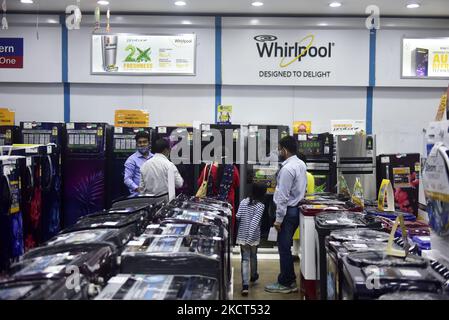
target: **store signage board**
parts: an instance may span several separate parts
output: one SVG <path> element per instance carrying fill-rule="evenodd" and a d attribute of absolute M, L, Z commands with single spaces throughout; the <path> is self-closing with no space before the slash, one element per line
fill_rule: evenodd
<path fill-rule="evenodd" d="M 402 65 L 401 78 L 407 78 L 432 79 L 449 79 L 449 37 L 447 38 L 402 38 Z"/>
<path fill-rule="evenodd" d="M 91 74 L 114 75 L 195 75 L 196 35 L 192 34 L 168 35 L 149 35 L 127 34 L 92 34 L 91 63 Z"/>
<path fill-rule="evenodd" d="M 275 29 L 255 28 L 251 29 L 223 28 L 223 84 L 230 85 L 316 85 L 320 86 L 341 85 L 367 86 L 369 77 L 369 39 L 366 30 L 309 30 L 296 28 L 286 29 Z"/>
<path fill-rule="evenodd" d="M 364 120 L 331 120 L 331 133 L 334 135 L 353 135 L 362 131 L 365 131 L 366 124 Z"/>
<path fill-rule="evenodd" d="M 0 68 L 17 69 L 23 69 L 23 38 L 0 38 Z"/>
<path fill-rule="evenodd" d="M 10 110 L 6 108 L 0 108 L 0 125 L 3 126 L 14 126 L 15 122 L 15 112 Z"/>
<path fill-rule="evenodd" d="M 144 110 L 115 110 L 115 119 L 114 123 L 115 127 L 149 127 L 149 113 Z"/>
<path fill-rule="evenodd" d="M 312 122 L 310 121 L 294 121 L 293 126 L 293 133 L 296 134 L 310 134 L 312 130 L 311 131 Z"/>

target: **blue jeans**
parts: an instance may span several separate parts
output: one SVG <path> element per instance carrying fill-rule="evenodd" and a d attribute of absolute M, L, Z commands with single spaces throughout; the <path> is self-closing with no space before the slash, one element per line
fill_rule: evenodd
<path fill-rule="evenodd" d="M 291 252 L 291 248 L 293 236 L 295 232 L 299 225 L 299 207 L 288 207 L 286 214 L 282 223 L 280 232 L 278 234 L 278 247 L 280 258 L 280 273 L 278 277 L 278 283 L 284 286 L 289 286 L 296 281 L 296 274 L 295 276 L 293 257 Z"/>
<path fill-rule="evenodd" d="M 241 269 L 242 281 L 242 285 L 245 286 L 249 285 L 249 281 L 250 273 L 252 278 L 255 278 L 257 274 L 257 246 L 241 245 Z"/>

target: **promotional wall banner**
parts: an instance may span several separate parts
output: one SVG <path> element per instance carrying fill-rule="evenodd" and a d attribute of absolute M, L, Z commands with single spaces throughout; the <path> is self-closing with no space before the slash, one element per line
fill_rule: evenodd
<path fill-rule="evenodd" d="M 311 132 L 311 121 L 294 121 L 293 126 L 293 133 L 296 134 L 304 133 L 305 134 L 310 134 Z"/>
<path fill-rule="evenodd" d="M 0 38 L 0 68 L 4 68 L 21 69 L 23 68 L 23 38 Z"/>
<path fill-rule="evenodd" d="M 236 29 L 225 25 L 223 32 L 223 84 L 230 85 L 341 85 L 368 86 L 369 73 L 369 37 L 368 30 L 309 30 L 290 28 L 292 29 Z"/>
<path fill-rule="evenodd" d="M 334 135 L 352 135 L 365 130 L 366 125 L 364 120 L 331 120 L 331 133 Z"/>
<path fill-rule="evenodd" d="M 149 127 L 149 113 L 144 110 L 115 110 L 115 118 L 114 125 L 117 127 Z"/>
<path fill-rule="evenodd" d="M 222 105 L 218 105 L 217 108 L 217 115 L 218 119 L 217 120 L 217 124 L 231 124 L 232 112 L 232 106 L 228 105 L 226 106 Z"/>
<path fill-rule="evenodd" d="M 6 108 L 0 108 L 0 126 L 13 126 L 15 123 L 15 112 L 10 110 Z"/>
<path fill-rule="evenodd" d="M 423 78 L 449 78 L 449 37 L 447 38 L 436 38 L 420 39 L 404 38 L 402 45 L 402 77 Z"/>
<path fill-rule="evenodd" d="M 92 74 L 116 74 L 139 75 L 144 74 L 149 75 L 153 74 L 176 75 L 195 75 L 196 34 L 168 35 L 144 35 L 122 34 L 92 34 Z"/>

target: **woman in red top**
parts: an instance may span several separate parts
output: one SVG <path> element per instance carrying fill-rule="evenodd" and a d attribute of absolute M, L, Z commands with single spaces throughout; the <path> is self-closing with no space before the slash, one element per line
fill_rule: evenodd
<path fill-rule="evenodd" d="M 209 172 L 211 165 L 206 165 L 199 176 L 198 185 L 200 186 L 205 178 L 209 177 L 208 187 L 207 197 L 212 197 L 217 198 L 220 200 L 229 202 L 232 206 L 233 210 L 232 215 L 232 221 L 231 230 L 234 230 L 235 222 L 235 214 L 236 210 L 235 205 L 235 198 L 236 190 L 240 185 L 240 180 L 238 168 L 234 165 L 226 164 L 224 165 L 213 162 L 210 177 Z"/>

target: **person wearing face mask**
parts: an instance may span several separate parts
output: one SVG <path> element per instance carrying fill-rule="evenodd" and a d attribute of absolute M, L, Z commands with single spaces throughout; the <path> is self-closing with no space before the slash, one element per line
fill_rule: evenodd
<path fill-rule="evenodd" d="M 160 139 L 155 142 L 152 148 L 154 155 L 151 159 L 144 163 L 141 169 L 140 189 L 145 193 L 150 193 L 158 196 L 169 193 L 169 171 L 173 172 L 174 176 L 174 182 L 175 188 L 182 188 L 184 181 L 177 168 L 169 159 L 170 155 L 170 146 L 168 141 L 164 139 Z"/>
<path fill-rule="evenodd" d="M 280 273 L 276 282 L 265 287 L 265 291 L 276 293 L 289 293 L 298 291 L 294 266 L 293 258 L 291 250 L 293 236 L 299 225 L 299 209 L 298 204 L 304 197 L 307 183 L 306 166 L 304 162 L 297 157 L 297 141 L 291 136 L 286 136 L 280 140 L 278 149 L 281 166 L 276 178 L 277 182 L 273 199 L 276 206 L 276 218 L 274 226 L 278 232 L 278 246 L 280 261 Z"/>
<path fill-rule="evenodd" d="M 135 136 L 137 151 L 128 158 L 125 163 L 124 178 L 124 183 L 128 188 L 131 195 L 135 195 L 141 192 L 140 183 L 140 176 L 141 178 L 140 170 L 142 166 L 145 162 L 153 157 L 153 155 L 150 151 L 150 134 L 145 131 L 139 131 Z"/>

